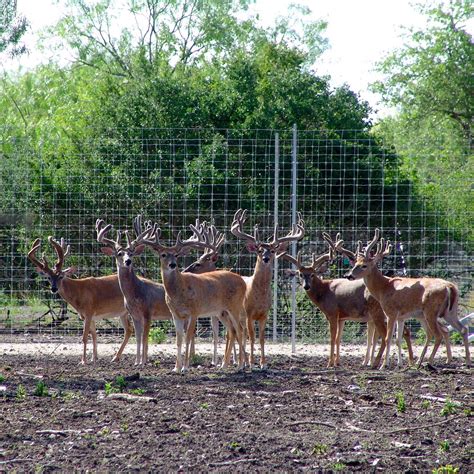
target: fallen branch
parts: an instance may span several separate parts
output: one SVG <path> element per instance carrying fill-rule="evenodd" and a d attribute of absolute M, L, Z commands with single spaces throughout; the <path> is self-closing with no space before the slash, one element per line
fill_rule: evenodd
<path fill-rule="evenodd" d="M 156 402 L 156 398 L 144 396 L 130 394 L 124 393 L 112 393 L 106 396 L 105 399 L 119 400 L 123 400 L 131 402 L 139 401 L 146 402 Z"/>
<path fill-rule="evenodd" d="M 79 434 L 82 432 L 79 430 L 73 430 L 71 429 L 61 430 L 47 429 L 45 430 L 38 430 L 37 429 L 36 434 L 50 434 L 66 436 L 69 434 Z"/>
<path fill-rule="evenodd" d="M 25 462 L 29 462 L 33 460 L 30 458 L 16 458 L 18 459 L 14 459 L 8 460 L 0 461 L 0 465 L 15 463 Z"/>
<path fill-rule="evenodd" d="M 241 459 L 230 461 L 221 462 L 217 463 L 210 463 L 209 466 L 215 467 L 232 465 L 240 463 L 255 462 L 259 460 L 256 458 L 251 458 L 249 459 Z"/>

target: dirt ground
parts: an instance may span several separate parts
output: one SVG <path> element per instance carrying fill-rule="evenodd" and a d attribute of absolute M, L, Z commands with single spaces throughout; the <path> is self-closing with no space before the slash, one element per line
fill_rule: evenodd
<path fill-rule="evenodd" d="M 222 371 L 211 366 L 208 346 L 187 375 L 173 375 L 174 345 L 152 346 L 152 363 L 140 370 L 134 366 L 131 345 L 121 363 L 111 364 L 109 356 L 117 344 L 101 344 L 98 354 L 103 356 L 96 365 L 78 365 L 80 346 L 74 338 L 74 344 L 64 340 L 30 344 L 25 342 L 0 344 L 0 471 L 22 472 L 77 471 L 209 471 L 216 472 L 241 471 L 344 471 L 429 472 L 442 466 L 453 466 L 441 472 L 473 472 L 474 370 L 463 367 L 462 351 L 457 350 L 455 362 L 449 366 L 438 357 L 435 367 L 427 365 L 420 369 L 377 371 L 361 368 L 363 348 L 344 346 L 341 368 L 326 370 L 326 346 L 299 346 L 297 356 L 291 356 L 288 346 L 269 345 L 269 370 L 240 373 L 233 369 Z"/>

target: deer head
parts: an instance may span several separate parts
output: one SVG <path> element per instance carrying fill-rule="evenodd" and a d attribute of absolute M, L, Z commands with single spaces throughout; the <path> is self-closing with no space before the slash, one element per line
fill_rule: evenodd
<path fill-rule="evenodd" d="M 32 247 L 28 253 L 28 257 L 35 266 L 36 270 L 41 274 L 47 277 L 50 284 L 51 293 L 55 293 L 59 290 L 60 283 L 63 278 L 73 274 L 76 270 L 76 267 L 70 267 L 63 270 L 64 259 L 70 253 L 70 246 L 65 244 L 64 238 L 61 238 L 59 243 L 49 235 L 48 241 L 56 252 L 57 258 L 53 268 L 50 267 L 44 253 L 40 259 L 36 256 L 36 252 L 41 248 L 41 239 L 36 239 L 33 244 Z"/>
<path fill-rule="evenodd" d="M 292 230 L 286 235 L 282 237 L 277 237 L 278 228 L 278 224 L 275 222 L 273 236 L 266 242 L 260 240 L 258 225 L 254 225 L 254 235 L 252 236 L 244 231 L 244 225 L 247 219 L 247 210 L 240 209 L 235 213 L 231 228 L 232 235 L 245 240 L 247 249 L 251 252 L 257 253 L 257 258 L 266 265 L 270 265 L 273 261 L 275 257 L 278 258 L 282 256 L 288 248 L 290 242 L 301 240 L 304 236 L 304 222 L 300 213 L 298 213 L 298 220 L 297 224 L 293 225 Z"/>

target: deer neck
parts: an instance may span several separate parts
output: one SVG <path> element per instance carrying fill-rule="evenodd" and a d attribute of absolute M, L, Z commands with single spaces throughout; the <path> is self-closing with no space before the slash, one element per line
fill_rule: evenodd
<path fill-rule="evenodd" d="M 311 284 L 310 289 L 306 291 L 311 298 L 316 301 L 317 301 L 321 300 L 325 293 L 328 285 L 319 276 L 315 275 L 313 279 L 311 280 Z"/>
<path fill-rule="evenodd" d="M 162 279 L 165 290 L 168 295 L 175 295 L 181 293 L 184 287 L 183 276 L 179 270 L 175 269 L 171 271 L 168 269 L 161 266 Z"/>
<path fill-rule="evenodd" d="M 257 258 L 257 260 L 252 279 L 253 279 L 253 284 L 262 287 L 266 287 L 270 288 L 273 272 L 273 266 L 270 264 L 264 264 L 260 258 Z"/>
<path fill-rule="evenodd" d="M 372 296 L 374 296 L 379 302 L 385 293 L 390 285 L 390 279 L 384 276 L 378 268 L 375 265 L 363 278 L 364 283 Z"/>
<path fill-rule="evenodd" d="M 117 265 L 117 271 L 119 283 L 120 288 L 124 296 L 128 295 L 132 295 L 136 292 L 139 285 L 140 281 L 136 275 L 132 264 L 129 268 L 122 267 Z"/>
<path fill-rule="evenodd" d="M 75 280 L 66 276 L 60 280 L 58 284 L 58 293 L 61 297 L 63 299 L 74 306 L 74 295 L 78 294 L 76 288 L 80 285 L 79 280 Z"/>

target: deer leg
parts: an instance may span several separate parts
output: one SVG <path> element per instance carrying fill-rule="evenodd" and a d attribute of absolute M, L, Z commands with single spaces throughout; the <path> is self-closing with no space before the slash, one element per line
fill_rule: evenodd
<path fill-rule="evenodd" d="M 391 342 L 396 321 L 397 317 L 393 318 L 388 318 L 386 334 L 385 339 L 385 353 L 382 364 L 380 367 L 381 371 L 386 368 L 390 368 L 390 356 Z"/>
<path fill-rule="evenodd" d="M 217 351 L 218 347 L 219 329 L 219 320 L 217 317 L 213 316 L 212 318 L 211 316 L 211 324 L 213 336 L 213 351 L 212 364 L 213 366 L 217 366 Z"/>
<path fill-rule="evenodd" d="M 375 325 L 372 321 L 368 321 L 367 324 L 367 341 L 366 352 L 362 365 L 365 366 L 369 365 L 369 361 L 371 361 L 371 354 L 373 354 L 374 335 L 375 333 Z"/>
<path fill-rule="evenodd" d="M 339 367 L 340 361 L 340 344 L 342 337 L 345 321 L 343 320 L 339 320 L 338 323 L 337 327 L 336 342 L 336 348 L 335 346 L 336 352 L 334 365 Z"/>
<path fill-rule="evenodd" d="M 149 339 L 149 335 L 151 323 L 151 319 L 147 314 L 147 316 L 144 321 L 143 333 L 142 346 L 142 365 L 146 365 L 148 362 L 148 353 Z"/>
<path fill-rule="evenodd" d="M 144 322 L 141 318 L 139 319 L 134 318 L 133 320 L 134 324 L 136 340 L 136 356 L 135 365 L 141 365 L 142 361 L 142 346 L 144 326 Z"/>
<path fill-rule="evenodd" d="M 252 318 L 248 318 L 247 321 L 247 328 L 249 339 L 250 345 L 250 349 L 249 364 L 250 370 L 252 370 L 254 363 L 254 351 L 255 337 L 255 333 L 254 322 Z"/>
<path fill-rule="evenodd" d="M 94 363 L 98 360 L 97 343 L 97 335 L 95 322 L 93 320 L 91 321 L 90 332 L 92 340 L 93 348 L 92 362 Z"/>
<path fill-rule="evenodd" d="M 188 321 L 188 325 L 186 330 L 185 343 L 185 354 L 184 365 L 182 369 L 182 372 L 189 370 L 190 356 L 190 349 L 192 341 L 194 337 L 196 327 L 197 317 L 193 317 Z"/>
<path fill-rule="evenodd" d="M 89 317 L 84 317 L 83 330 L 83 334 L 82 338 L 83 344 L 83 353 L 81 361 L 81 364 L 84 365 L 87 363 L 87 346 L 88 338 L 92 321 L 93 320 Z"/>
<path fill-rule="evenodd" d="M 409 329 L 405 326 L 403 332 L 403 337 L 407 345 L 409 364 L 411 367 L 414 363 L 414 358 L 412 345 L 411 340 L 411 334 Z"/>
<path fill-rule="evenodd" d="M 261 369 L 265 369 L 266 367 L 266 362 L 264 346 L 265 346 L 265 327 L 267 318 L 266 317 L 264 318 L 259 320 L 259 337 L 261 352 L 260 365 Z"/>
<path fill-rule="evenodd" d="M 386 339 L 387 326 L 385 322 L 385 318 L 381 319 L 377 318 L 378 319 L 374 319 L 374 324 L 377 330 L 374 332 L 373 349 L 373 353 L 374 353 L 376 342 L 380 336 L 381 340 L 381 344 L 376 357 L 371 359 L 371 367 L 374 369 L 378 368 L 386 347 Z"/>
<path fill-rule="evenodd" d="M 335 341 L 337 336 L 337 327 L 338 329 L 337 321 L 333 321 L 331 320 L 329 324 L 330 324 L 330 353 L 329 360 L 327 366 L 329 368 L 334 366 Z"/>
<path fill-rule="evenodd" d="M 133 331 L 132 326 L 132 325 L 128 316 L 128 312 L 124 314 L 120 315 L 121 322 L 125 332 L 124 335 L 123 341 L 119 349 L 112 359 L 112 363 L 113 362 L 119 361 L 124 349 L 126 346 L 128 342 Z"/>
<path fill-rule="evenodd" d="M 177 373 L 181 372 L 182 366 L 182 345 L 184 336 L 185 324 L 185 320 L 180 318 L 173 314 L 173 319 L 175 326 L 176 335 L 177 351 L 176 363 L 173 372 Z"/>
<path fill-rule="evenodd" d="M 399 369 L 402 367 L 402 340 L 404 329 L 404 321 L 405 320 L 401 319 L 397 321 L 397 350 L 398 348 L 397 355 L 397 365 Z"/>
<path fill-rule="evenodd" d="M 424 319 L 420 321 L 425 331 L 425 342 L 424 346 L 417 363 L 417 367 L 420 368 L 426 354 L 427 349 L 432 335 L 431 330 L 426 320 L 427 319 Z"/>

